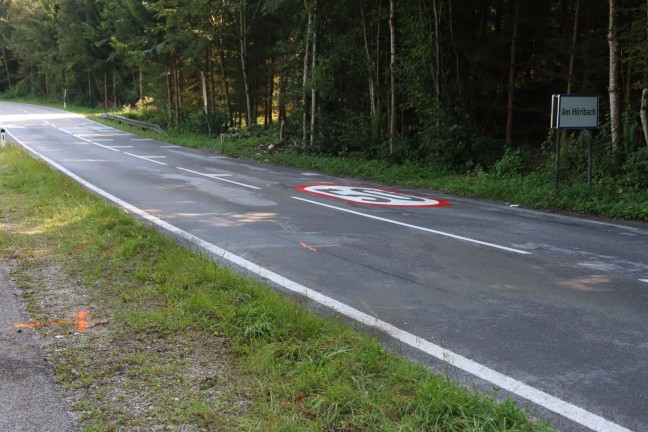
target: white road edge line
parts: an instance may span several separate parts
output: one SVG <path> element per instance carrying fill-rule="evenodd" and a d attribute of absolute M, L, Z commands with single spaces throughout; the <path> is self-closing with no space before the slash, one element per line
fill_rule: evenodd
<path fill-rule="evenodd" d="M 9 132 L 10 136 L 35 156 L 76 181 L 86 188 L 102 196 L 110 201 L 167 231 L 174 234 L 227 261 L 289 290 L 319 303 L 363 324 L 376 328 L 410 346 L 450 364 L 471 374 L 569 419 L 596 432 L 633 432 L 606 419 L 498 372 L 435 344 L 362 312 L 244 259 L 217 246 L 203 240 L 160 219 L 116 197 L 86 181 L 23 143 Z"/>
<path fill-rule="evenodd" d="M 151 162 L 156 163 L 162 165 L 166 165 L 168 164 L 152 159 L 148 159 L 150 158 L 143 156 L 139 156 L 131 153 L 125 152 L 124 153 L 124 154 L 141 159 Z M 116 151 L 118 150 L 114 149 L 112 149 Z"/>
<path fill-rule="evenodd" d="M 177 169 L 188 172 L 198 175 L 204 176 L 212 179 L 230 183 L 257 190 L 259 190 L 262 188 L 254 186 L 234 181 L 221 178 L 219 175 L 215 174 L 209 174 L 197 172 L 195 171 L 180 167 L 176 167 Z"/>
<path fill-rule="evenodd" d="M 639 279 L 640 281 L 648 283 L 648 279 Z"/>
<path fill-rule="evenodd" d="M 463 241 L 490 247 L 530 256 L 531 252 L 521 250 L 482 241 L 449 233 L 419 226 L 405 223 L 398 221 L 384 218 L 343 208 L 306 199 L 299 197 L 292 197 L 293 199 L 333 209 L 344 212 L 357 215 L 376 220 L 423 231 Z"/>

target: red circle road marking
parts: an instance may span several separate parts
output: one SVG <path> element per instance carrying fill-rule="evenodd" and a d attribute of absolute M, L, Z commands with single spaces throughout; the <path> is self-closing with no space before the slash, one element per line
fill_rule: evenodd
<path fill-rule="evenodd" d="M 446 201 L 418 196 L 380 188 L 364 186 L 354 186 L 330 184 L 310 184 L 296 186 L 295 189 L 302 192 L 357 204 L 375 206 L 417 208 L 444 207 L 453 205 Z"/>

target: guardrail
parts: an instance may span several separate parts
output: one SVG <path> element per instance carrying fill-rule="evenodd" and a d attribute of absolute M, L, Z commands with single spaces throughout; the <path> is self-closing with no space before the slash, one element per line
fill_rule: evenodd
<path fill-rule="evenodd" d="M 101 118 L 112 120 L 122 123 L 128 124 L 132 126 L 141 128 L 145 130 L 153 130 L 163 135 L 167 135 L 166 134 L 163 129 L 158 125 L 153 124 L 140 121 L 116 115 L 104 113 L 101 114 Z"/>

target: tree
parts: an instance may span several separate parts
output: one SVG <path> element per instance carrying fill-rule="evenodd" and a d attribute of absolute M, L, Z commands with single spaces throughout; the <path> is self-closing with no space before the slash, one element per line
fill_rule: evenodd
<path fill-rule="evenodd" d="M 609 53 L 609 93 L 611 132 L 612 145 L 615 150 L 619 143 L 621 131 L 621 116 L 620 93 L 621 89 L 619 73 L 620 59 L 619 45 L 617 31 L 617 11 L 616 0 L 609 0 L 609 29 L 608 33 Z"/>
<path fill-rule="evenodd" d="M 395 0 L 390 0 L 389 15 L 390 43 L 390 61 L 389 65 L 390 75 L 390 90 L 389 135 L 389 146 L 390 154 L 394 152 L 397 123 L 397 111 L 396 88 L 396 21 Z"/>
<path fill-rule="evenodd" d="M 11 90 L 12 86 L 11 72 L 9 66 L 9 41 L 11 37 L 12 29 L 7 20 L 7 15 L 10 3 L 5 0 L 0 0 L 0 60 L 1 62 L 0 67 L 3 68 L 6 75 L 6 84 L 3 84 L 0 80 L 0 92 L 5 88 Z"/>
<path fill-rule="evenodd" d="M 512 141 L 513 121 L 514 99 L 516 71 L 516 49 L 518 37 L 519 17 L 519 0 L 515 0 L 514 11 L 512 36 L 511 37 L 509 75 L 507 90 L 507 117 L 505 143 L 510 145 Z"/>
<path fill-rule="evenodd" d="M 303 111 L 302 118 L 302 146 L 306 146 L 309 142 L 309 130 L 308 126 L 309 112 L 309 93 L 310 77 L 312 73 L 312 67 L 314 64 L 314 55 L 312 54 L 313 44 L 313 26 L 315 10 L 312 2 L 310 6 L 308 0 L 304 0 L 304 4 L 307 12 L 307 19 L 305 35 L 303 77 L 303 100 L 302 107 Z"/>

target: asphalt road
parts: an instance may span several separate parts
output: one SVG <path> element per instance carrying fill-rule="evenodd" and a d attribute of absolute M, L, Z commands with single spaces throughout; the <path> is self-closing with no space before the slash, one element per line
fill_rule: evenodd
<path fill-rule="evenodd" d="M 407 347 L 407 353 L 435 367 L 441 367 L 434 356 L 447 360 L 460 379 L 486 387 L 504 388 L 550 419 L 560 430 L 648 431 L 648 231 L 646 224 L 623 224 L 537 212 L 503 204 L 441 196 L 426 191 L 389 188 L 353 179 L 329 177 L 317 173 L 253 163 L 145 139 L 61 111 L 23 104 L 0 103 L 0 124 L 13 139 L 68 174 L 151 220 L 155 218 L 175 234 L 210 246 L 215 258 L 241 265 L 279 285 L 297 291 L 386 332 Z"/>

